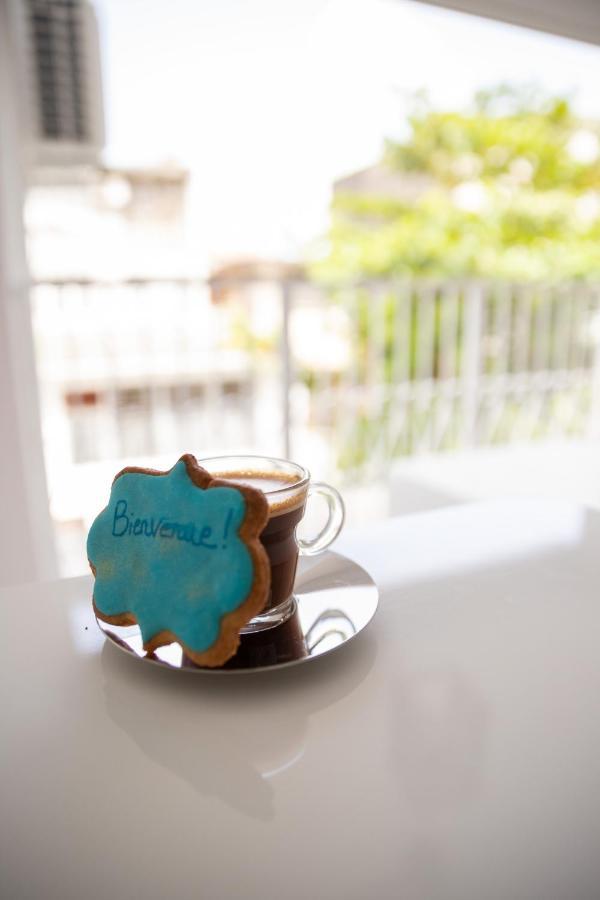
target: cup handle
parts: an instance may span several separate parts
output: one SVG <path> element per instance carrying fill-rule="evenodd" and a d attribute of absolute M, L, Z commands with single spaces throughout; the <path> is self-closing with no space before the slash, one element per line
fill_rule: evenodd
<path fill-rule="evenodd" d="M 326 501 L 328 508 L 328 519 L 324 526 L 315 538 L 308 540 L 297 538 L 298 545 L 300 554 L 304 556 L 312 556 L 321 552 L 329 546 L 338 535 L 344 523 L 345 515 L 345 507 L 341 496 L 335 488 L 323 482 L 313 482 L 309 485 L 308 498 L 316 494 L 321 495 Z"/>

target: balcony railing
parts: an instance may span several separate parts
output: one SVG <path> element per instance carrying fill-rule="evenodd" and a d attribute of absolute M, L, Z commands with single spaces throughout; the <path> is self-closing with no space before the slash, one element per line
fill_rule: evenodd
<path fill-rule="evenodd" d="M 98 507 L 97 490 L 90 488 L 96 471 L 105 493 L 108 471 L 132 461 L 169 465 L 185 449 L 200 456 L 240 451 L 293 456 L 337 480 L 371 477 L 386 470 L 395 458 L 418 453 L 595 433 L 600 425 L 600 287 L 580 284 L 527 285 L 475 282 L 373 282 L 326 289 L 305 281 L 247 281 L 213 284 L 188 280 L 99 282 L 44 282 L 33 287 L 32 301 L 47 465 L 54 512 L 61 519 L 87 519 Z"/>

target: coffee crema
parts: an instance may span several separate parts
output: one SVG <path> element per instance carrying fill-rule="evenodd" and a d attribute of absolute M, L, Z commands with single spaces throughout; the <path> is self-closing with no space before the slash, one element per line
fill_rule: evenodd
<path fill-rule="evenodd" d="M 295 508 L 303 504 L 306 496 L 307 484 L 301 485 L 302 480 L 299 476 L 276 472 L 265 472 L 253 470 L 239 471 L 211 472 L 213 478 L 226 480 L 260 490 L 265 493 L 269 506 L 269 517 L 274 516 Z M 293 489 L 297 484 L 298 490 Z"/>

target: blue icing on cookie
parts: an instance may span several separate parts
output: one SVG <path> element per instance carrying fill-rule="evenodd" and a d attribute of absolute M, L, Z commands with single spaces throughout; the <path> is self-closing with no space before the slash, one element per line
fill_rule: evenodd
<path fill-rule="evenodd" d="M 114 480 L 108 506 L 95 520 L 88 535 L 87 552 L 96 574 L 94 601 L 99 612 L 108 618 L 130 611 L 138 621 L 145 643 L 162 630 L 172 631 L 182 643 L 198 654 L 206 650 L 218 639 L 221 617 L 241 606 L 251 590 L 254 576 L 251 554 L 237 533 L 246 515 L 246 503 L 243 493 L 233 487 L 200 488 L 189 478 L 184 461 L 180 460 L 169 473 L 157 475 L 128 471 Z"/>

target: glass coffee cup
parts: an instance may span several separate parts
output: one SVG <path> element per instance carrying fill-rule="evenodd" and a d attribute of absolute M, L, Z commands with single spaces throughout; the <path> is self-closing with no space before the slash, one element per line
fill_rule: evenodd
<path fill-rule="evenodd" d="M 247 455 L 234 455 L 198 459 L 199 464 L 215 477 L 260 489 L 266 496 L 269 506 L 269 518 L 260 538 L 269 559 L 272 583 L 264 609 L 244 627 L 241 633 L 249 633 L 280 624 L 293 614 L 295 607 L 293 589 L 299 555 L 313 556 L 325 550 L 338 535 L 343 525 L 345 513 L 343 500 L 337 490 L 325 483 L 312 481 L 308 470 L 294 462 L 270 457 Z M 311 539 L 304 539 L 296 536 L 296 529 L 303 517 L 308 498 L 317 494 L 327 502 L 328 518 L 318 535 Z"/>

